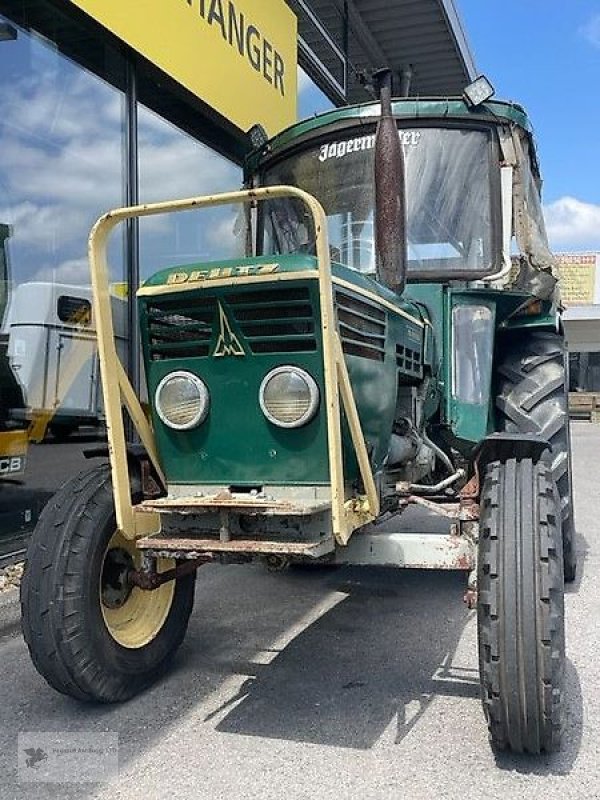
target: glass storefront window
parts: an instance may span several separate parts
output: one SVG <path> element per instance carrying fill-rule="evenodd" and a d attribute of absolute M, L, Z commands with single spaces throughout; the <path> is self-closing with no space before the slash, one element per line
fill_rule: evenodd
<path fill-rule="evenodd" d="M 0 90 L 2 109 L 0 116 L 0 222 L 10 226 L 8 245 L 13 283 L 36 281 L 89 285 L 87 257 L 87 237 L 94 220 L 107 209 L 121 204 L 123 199 L 122 152 L 123 94 L 64 57 L 41 37 L 16 29 L 17 39 L 0 42 Z M 122 244 L 113 241 L 111 256 L 115 280 L 123 280 Z"/>
<path fill-rule="evenodd" d="M 138 139 L 140 202 L 155 202 L 238 190 L 242 183 L 242 171 L 238 166 L 170 124 L 140 104 L 138 112 Z M 235 257 L 243 252 L 243 232 L 239 219 L 240 209 L 236 205 L 160 216 L 140 220 L 140 270 L 142 281 L 163 267 Z"/>
<path fill-rule="evenodd" d="M 574 392 L 596 392 L 600 391 L 600 352 L 569 352 L 569 391 Z"/>
<path fill-rule="evenodd" d="M 32 528 L 45 502 L 64 481 L 88 466 L 82 448 L 105 434 L 86 242 L 92 225 L 104 211 L 123 204 L 124 94 L 66 57 L 48 40 L 0 15 L 0 22 L 11 35 L 0 40 L 0 265 L 2 272 L 0 362 L 0 555 L 21 549 L 24 535 Z M 117 285 L 125 280 L 123 237 L 119 232 L 110 243 L 111 280 Z M 125 354 L 127 337 L 125 299 L 115 298 L 120 353 Z M 107 47 L 104 60 L 116 71 L 123 58 Z"/>

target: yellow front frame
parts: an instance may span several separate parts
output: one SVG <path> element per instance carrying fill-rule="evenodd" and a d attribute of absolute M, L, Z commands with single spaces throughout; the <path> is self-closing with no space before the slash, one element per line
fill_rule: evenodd
<path fill-rule="evenodd" d="M 331 490 L 332 533 L 339 544 L 345 545 L 355 529 L 376 518 L 379 513 L 379 500 L 342 350 L 334 314 L 331 269 L 326 216 L 321 204 L 310 194 L 291 186 L 277 186 L 122 208 L 108 212 L 96 222 L 89 236 L 89 254 L 94 308 L 117 524 L 119 529 L 127 539 L 134 538 L 160 531 L 160 514 L 137 511 L 132 503 L 122 408 L 126 407 L 142 443 L 158 474 L 166 484 L 155 445 L 153 432 L 117 354 L 114 337 L 107 257 L 107 240 L 114 227 L 128 219 L 228 204 L 249 203 L 284 197 L 297 198 L 307 206 L 313 218 L 316 240 L 324 364 L 325 396 Z M 346 499 L 343 470 L 340 397 L 348 421 L 352 440 L 367 497 Z M 186 291 L 186 285 L 169 287 L 169 291 Z M 251 281 L 262 282 L 260 278 L 244 278 Z M 276 276 L 268 276 L 267 281 L 277 280 Z M 236 278 L 227 281 L 236 284 Z"/>

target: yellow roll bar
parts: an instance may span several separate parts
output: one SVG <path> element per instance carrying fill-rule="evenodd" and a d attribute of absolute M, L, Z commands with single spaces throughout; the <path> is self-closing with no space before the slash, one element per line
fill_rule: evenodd
<path fill-rule="evenodd" d="M 152 430 L 119 359 L 115 345 L 107 259 L 107 241 L 112 230 L 119 224 L 129 219 L 229 204 L 248 203 L 286 197 L 299 199 L 308 207 L 314 222 L 321 308 L 321 328 L 323 344 L 325 395 L 331 492 L 332 533 L 340 544 L 346 544 L 354 529 L 374 519 L 379 514 L 379 501 L 338 334 L 333 304 L 331 269 L 326 216 L 321 204 L 310 194 L 292 186 L 276 186 L 121 208 L 108 212 L 95 223 L 89 236 L 89 253 L 95 321 L 96 326 L 117 526 L 126 538 L 132 539 L 160 530 L 160 515 L 137 511 L 132 503 L 122 408 L 126 407 L 141 441 L 161 479 L 166 483 L 160 464 Z M 367 498 L 345 500 L 343 469 L 340 402 L 340 393 Z"/>

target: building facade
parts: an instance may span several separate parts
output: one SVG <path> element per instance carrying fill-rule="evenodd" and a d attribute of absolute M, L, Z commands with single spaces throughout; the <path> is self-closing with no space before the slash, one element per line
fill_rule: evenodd
<path fill-rule="evenodd" d="M 565 308 L 563 318 L 570 359 L 570 391 L 600 392 L 600 252 L 576 252 L 556 254 L 560 272 L 561 297 Z"/>

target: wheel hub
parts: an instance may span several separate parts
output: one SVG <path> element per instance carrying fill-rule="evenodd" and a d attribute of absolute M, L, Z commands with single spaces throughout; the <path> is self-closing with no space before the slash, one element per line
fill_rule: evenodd
<path fill-rule="evenodd" d="M 133 587 L 129 580 L 129 573 L 136 568 L 131 554 L 121 547 L 116 547 L 109 550 L 106 555 L 103 567 L 101 582 L 101 594 L 102 604 L 111 609 L 123 607 L 129 597 Z"/>

